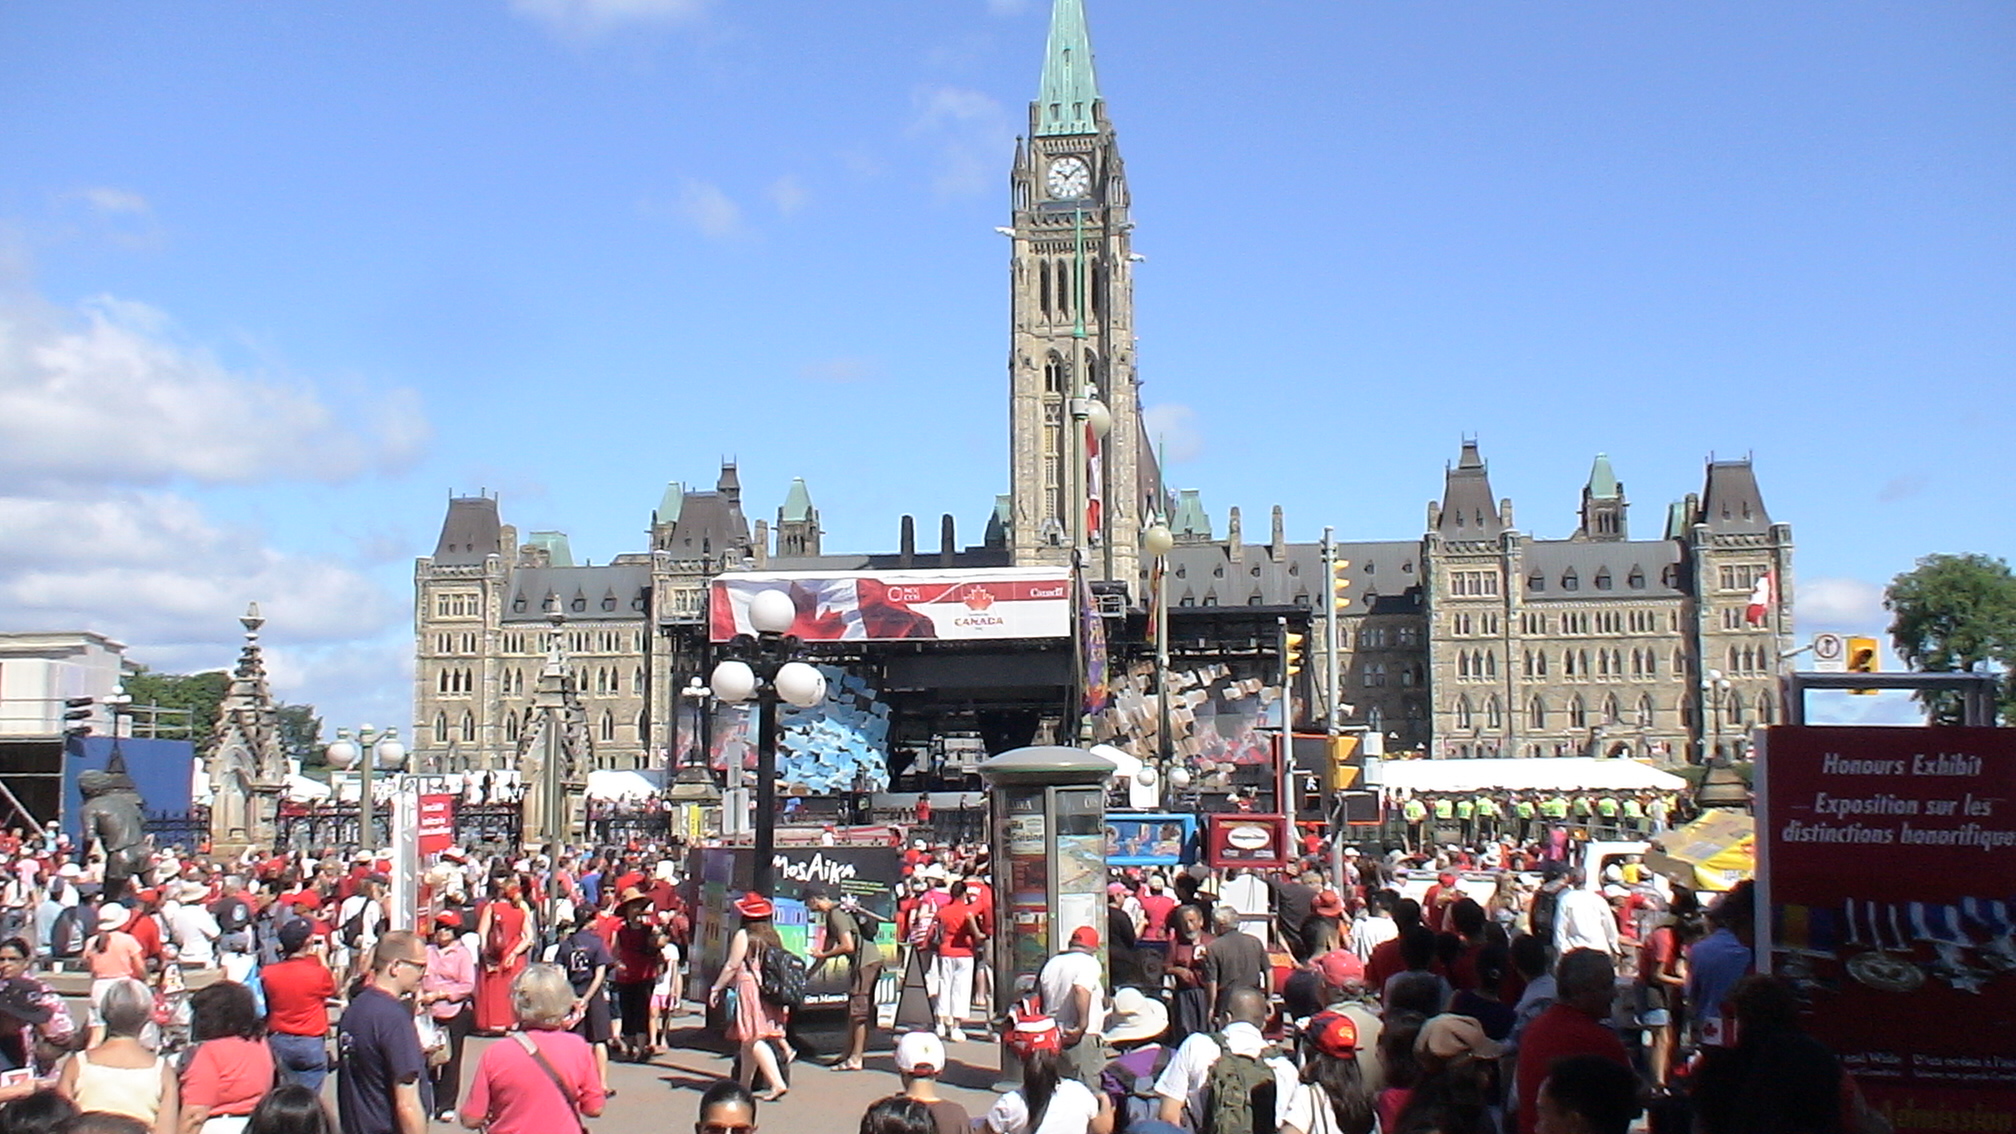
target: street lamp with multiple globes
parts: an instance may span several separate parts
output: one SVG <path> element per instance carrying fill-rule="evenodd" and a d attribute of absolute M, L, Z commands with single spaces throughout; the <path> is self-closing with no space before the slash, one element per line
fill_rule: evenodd
<path fill-rule="evenodd" d="M 1703 764 L 1711 765 L 1719 763 L 1723 754 L 1721 736 L 1723 707 L 1733 688 L 1732 682 L 1718 669 L 1709 669 L 1705 673 L 1701 683 L 1704 706 L 1712 715 L 1712 745 L 1704 754 Z"/>
<path fill-rule="evenodd" d="M 389 727 L 381 731 L 367 723 L 358 728 L 354 740 L 350 729 L 338 729 L 336 739 L 325 745 L 325 762 L 333 769 L 344 770 L 359 762 L 365 751 L 371 753 L 371 759 L 360 761 L 359 847 L 366 850 L 376 849 L 373 789 L 374 771 L 397 771 L 403 769 L 407 755 L 406 746 L 399 740 L 397 727 Z"/>
<path fill-rule="evenodd" d="M 1163 787 L 1161 794 L 1165 805 L 1170 803 L 1169 790 L 1178 787 L 1174 782 L 1174 748 L 1170 702 L 1169 606 L 1166 589 L 1167 556 L 1176 543 L 1173 533 L 1159 515 L 1143 530 L 1142 549 L 1150 557 L 1155 626 L 1156 687 L 1158 722 L 1158 759 Z"/>
<path fill-rule="evenodd" d="M 806 709 L 823 701 L 827 689 L 824 675 L 815 667 L 795 658 L 801 642 L 788 633 L 796 619 L 796 606 L 789 593 L 769 589 L 753 596 L 747 614 L 755 635 L 738 635 L 725 646 L 726 657 L 716 665 L 707 684 L 717 699 L 738 704 L 754 696 L 758 702 L 758 760 L 755 808 L 753 891 L 773 898 L 776 819 L 777 821 L 776 714 L 779 700 Z"/>

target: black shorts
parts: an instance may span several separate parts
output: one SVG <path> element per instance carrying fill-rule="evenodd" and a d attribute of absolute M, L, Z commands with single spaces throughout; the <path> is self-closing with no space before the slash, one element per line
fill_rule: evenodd
<path fill-rule="evenodd" d="M 583 1014 L 572 1030 L 590 1044 L 607 1044 L 612 1038 L 612 1023 L 607 992 L 599 992 L 587 1000 Z"/>
<path fill-rule="evenodd" d="M 650 1000 L 654 981 L 615 984 L 623 1035 L 648 1035 L 650 1015 Z"/>

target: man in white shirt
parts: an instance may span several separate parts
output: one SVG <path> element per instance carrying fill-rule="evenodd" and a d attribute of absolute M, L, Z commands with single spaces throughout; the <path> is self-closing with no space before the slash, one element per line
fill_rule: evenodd
<path fill-rule="evenodd" d="M 1620 945 L 1617 921 L 1608 901 L 1599 892 L 1584 887 L 1584 873 L 1577 871 L 1571 875 L 1568 888 L 1561 893 L 1555 909 L 1555 955 L 1564 956 L 1578 948 L 1593 949 L 1612 957 L 1617 955 Z"/>
<path fill-rule="evenodd" d="M 1263 1060 L 1273 1072 L 1275 1083 L 1274 1113 L 1270 1128 L 1278 1127 L 1285 1106 L 1299 1076 L 1292 1062 L 1277 1050 L 1269 1055 L 1269 1045 L 1260 1030 L 1269 1012 L 1268 998 L 1257 989 L 1239 988 L 1228 995 L 1227 1022 L 1219 1033 L 1195 1033 L 1185 1039 L 1153 1086 L 1158 1099 L 1158 1120 L 1196 1130 L 1202 1129 L 1208 1116 L 1203 1113 L 1206 1090 L 1214 1064 L 1227 1052 Z"/>
<path fill-rule="evenodd" d="M 164 917 L 177 950 L 178 961 L 185 967 L 207 968 L 216 963 L 215 944 L 221 934 L 221 929 L 214 915 L 202 904 L 208 887 L 196 882 L 178 883 L 172 892 L 174 899 L 164 910 Z"/>
<path fill-rule="evenodd" d="M 1073 930 L 1066 950 L 1050 958 L 1040 971 L 1037 981 L 1045 1013 L 1054 1019 L 1061 1034 L 1062 1052 L 1077 1074 L 1089 1086 L 1096 1085 L 1105 1062 L 1101 1040 L 1107 1007 L 1102 971 L 1096 953 L 1100 941 L 1096 928 L 1081 926 Z"/>
<path fill-rule="evenodd" d="M 1351 927 L 1350 948 L 1362 961 L 1368 961 L 1379 944 L 1398 936 L 1398 928 L 1387 905 L 1388 899 L 1384 890 L 1375 890 L 1368 895 L 1366 916 L 1355 921 Z"/>

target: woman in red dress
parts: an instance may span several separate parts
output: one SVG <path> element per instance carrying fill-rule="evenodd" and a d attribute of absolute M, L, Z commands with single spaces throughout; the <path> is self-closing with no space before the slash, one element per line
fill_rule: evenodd
<path fill-rule="evenodd" d="M 477 976 L 474 1029 L 483 1034 L 501 1034 L 511 1029 L 517 1022 L 510 995 L 511 982 L 527 967 L 529 951 L 533 943 L 531 911 L 524 899 L 521 880 L 516 875 L 493 879 L 493 897 L 481 909 L 477 931 L 482 951 L 482 964 Z"/>

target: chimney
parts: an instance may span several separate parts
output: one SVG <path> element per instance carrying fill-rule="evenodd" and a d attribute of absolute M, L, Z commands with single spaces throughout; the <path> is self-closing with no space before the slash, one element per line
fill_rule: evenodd
<path fill-rule="evenodd" d="M 940 567 L 951 567 L 955 564 L 956 542 L 955 521 L 952 514 L 947 513 L 941 515 L 941 538 Z"/>
<path fill-rule="evenodd" d="M 767 566 L 770 552 L 770 535 L 768 521 L 759 518 L 755 524 L 752 554 L 756 567 L 760 569 Z"/>
<path fill-rule="evenodd" d="M 908 514 L 901 516 L 899 544 L 899 568 L 908 569 L 913 567 L 916 547 L 915 540 L 915 525 L 914 518 Z"/>
<path fill-rule="evenodd" d="M 1243 562 L 1243 548 L 1242 527 L 1240 509 L 1234 505 L 1229 511 L 1228 529 L 1229 558 L 1234 563 Z"/>
<path fill-rule="evenodd" d="M 1285 538 L 1285 524 L 1283 508 L 1278 504 L 1272 507 L 1270 555 L 1273 560 L 1278 563 L 1285 562 L 1287 557 L 1287 546 Z"/>

